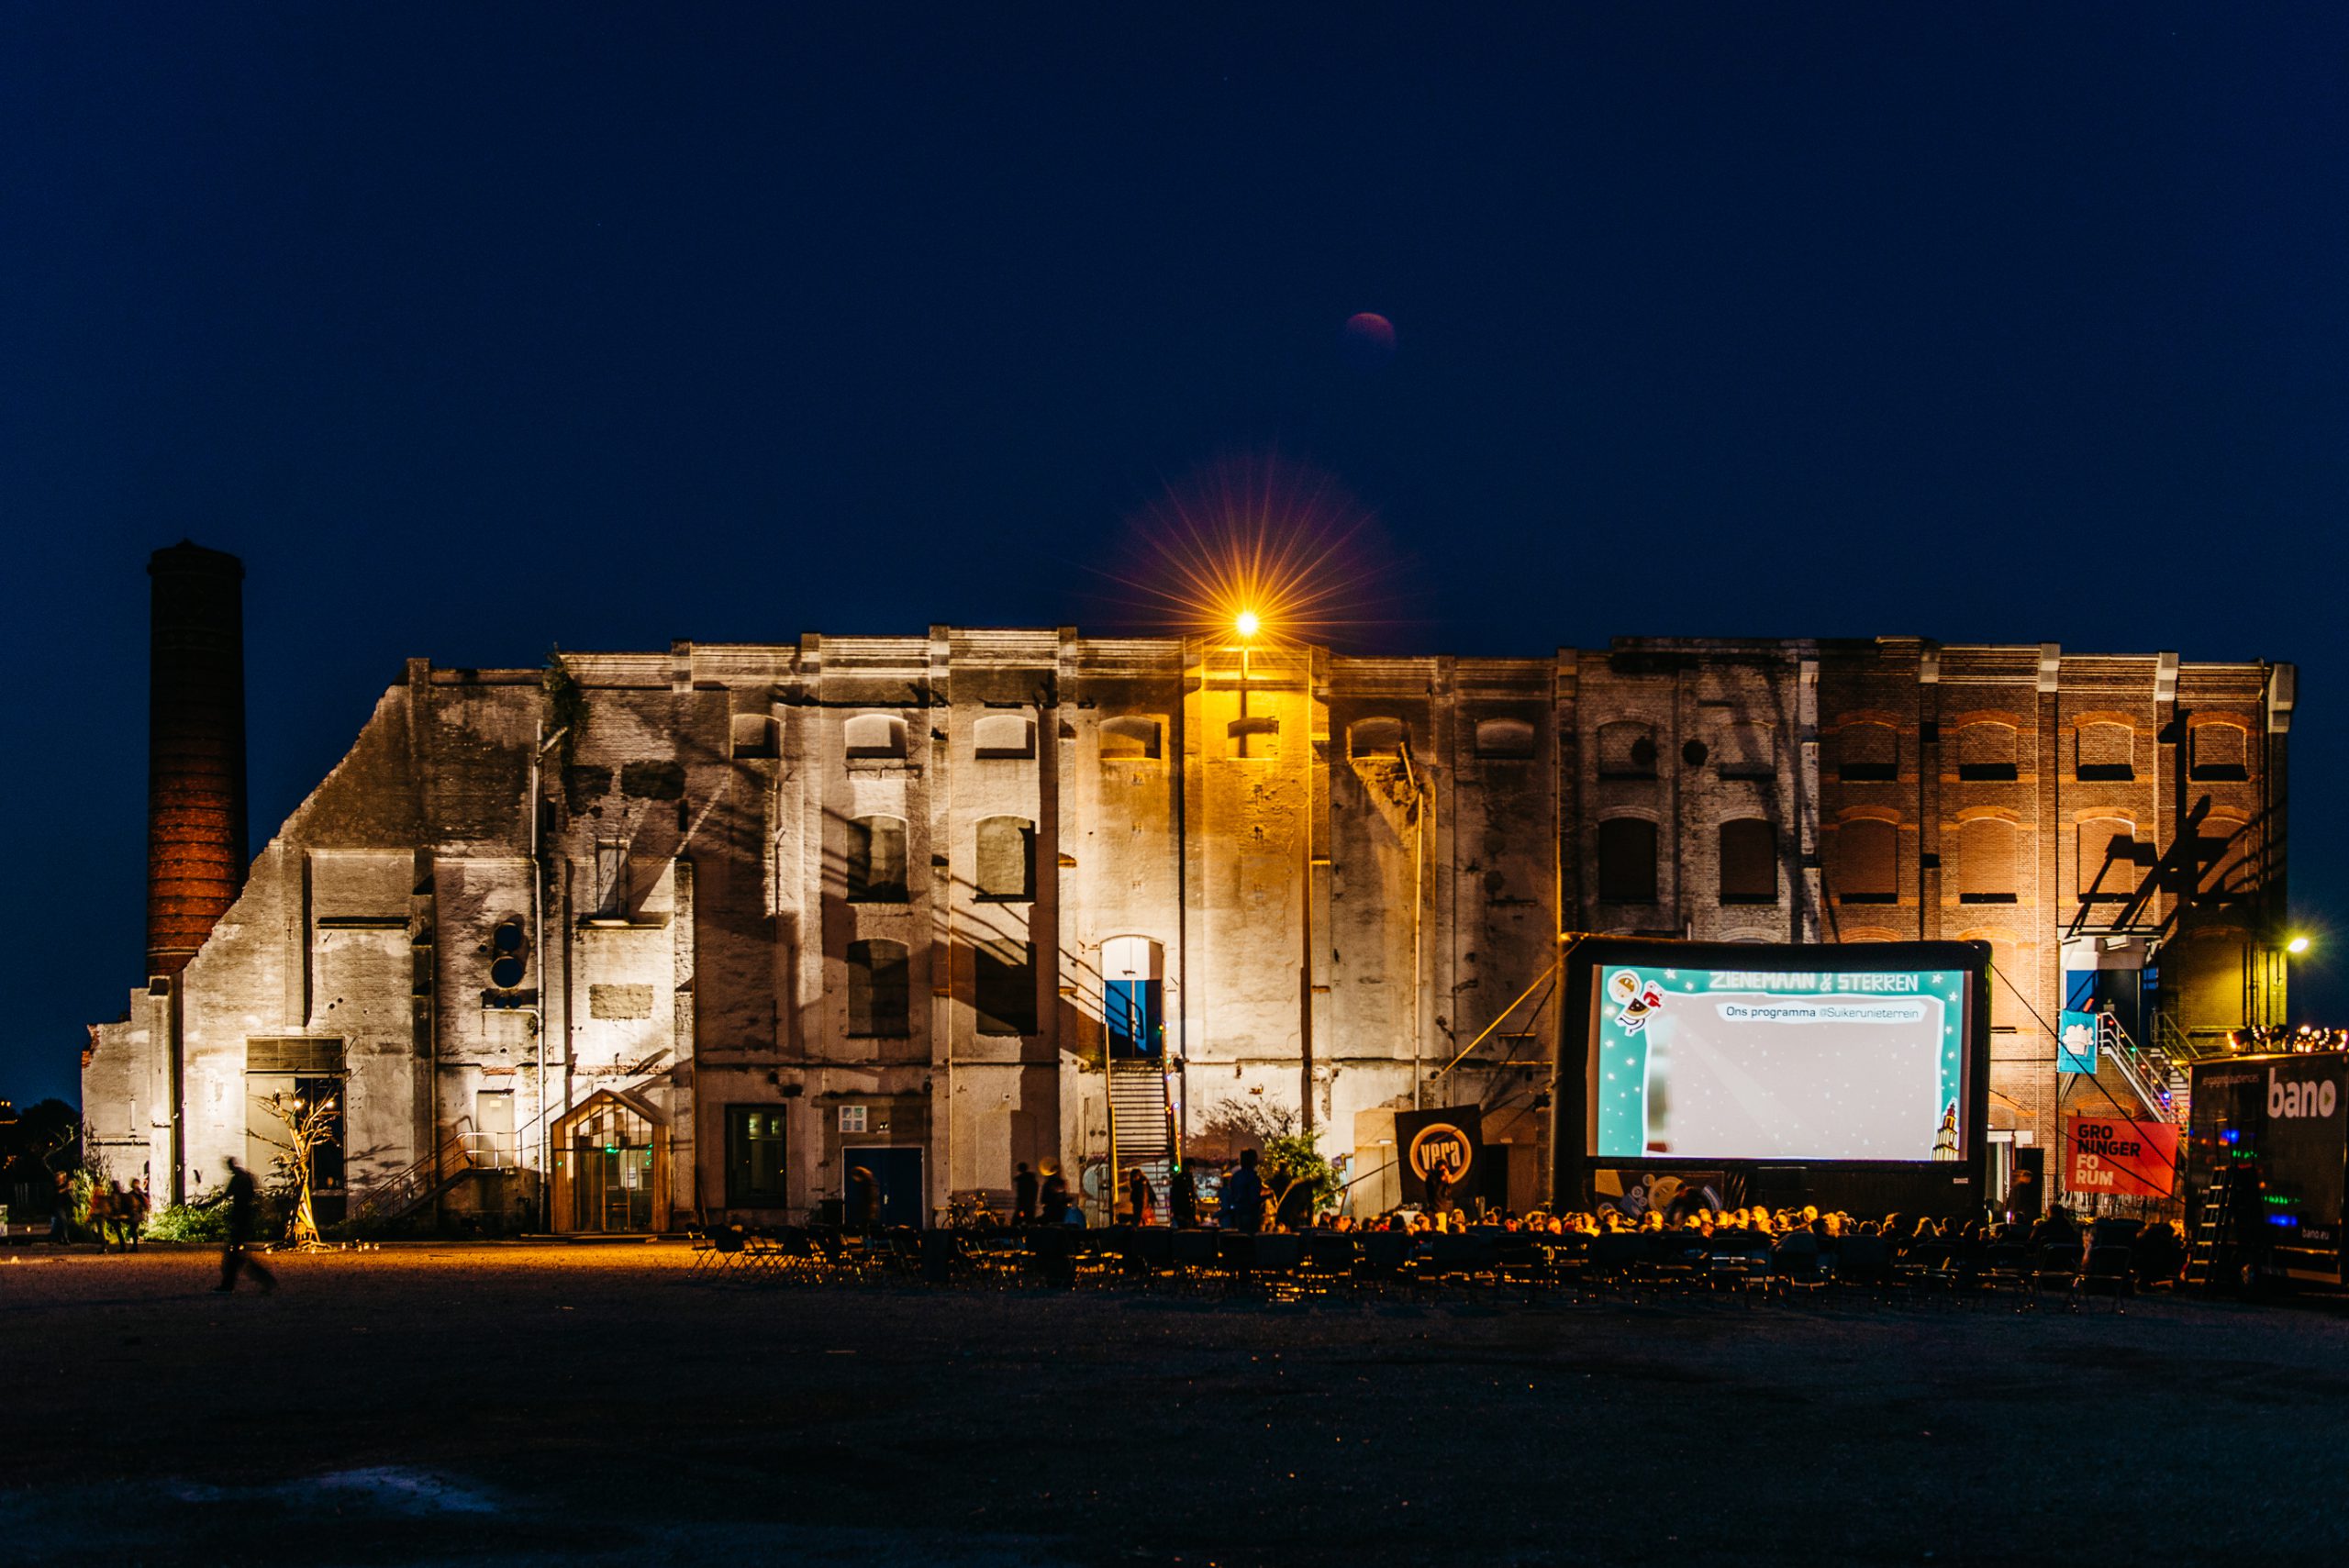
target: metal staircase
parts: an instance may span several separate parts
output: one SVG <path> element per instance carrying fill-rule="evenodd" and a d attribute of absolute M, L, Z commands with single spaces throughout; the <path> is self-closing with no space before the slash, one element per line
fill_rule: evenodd
<path fill-rule="evenodd" d="M 2160 1047 L 2138 1043 L 2110 1013 L 2097 1018 L 2097 1044 L 2101 1056 L 2113 1063 L 2143 1105 L 2157 1118 L 2178 1126 L 2186 1120 L 2186 1074 L 2183 1066 Z"/>
<path fill-rule="evenodd" d="M 514 1168 L 511 1135 L 462 1132 L 449 1135 L 437 1149 L 408 1166 L 373 1182 L 351 1185 L 347 1209 L 354 1218 L 363 1212 L 384 1223 L 397 1223 L 477 1173 Z"/>
<path fill-rule="evenodd" d="M 1172 1170 L 1173 1144 L 1171 1106 L 1164 1069 L 1160 1061 L 1146 1060 L 1111 1060 L 1108 1073 L 1108 1090 L 1116 1172 L 1119 1182 L 1137 1166 L 1144 1171 L 1155 1194 L 1158 1211 L 1163 1218 Z"/>

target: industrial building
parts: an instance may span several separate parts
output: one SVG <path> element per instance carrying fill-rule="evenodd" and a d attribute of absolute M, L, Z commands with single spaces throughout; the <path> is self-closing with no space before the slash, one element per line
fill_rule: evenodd
<path fill-rule="evenodd" d="M 417 658 L 385 691 L 345 758 L 246 862 L 237 562 L 186 544 L 157 554 L 149 956 L 125 1019 L 91 1029 L 83 1106 L 108 1168 L 171 1196 L 217 1185 L 230 1154 L 269 1163 L 264 1096 L 284 1087 L 338 1098 L 342 1133 L 317 1170 L 329 1204 L 389 1218 L 478 1217 L 562 1230 L 654 1230 L 721 1215 L 765 1220 L 818 1209 L 864 1166 L 895 1219 L 927 1223 L 961 1193 L 1006 1193 L 1016 1163 L 1061 1163 L 1100 1209 L 1109 1171 L 1228 1154 L 1281 1126 L 1317 1130 L 1364 1209 L 1392 1201 L 1393 1114 L 1421 1104 L 1480 1106 L 1493 1203 L 1542 1202 L 1560 942 L 1594 931 L 1754 941 L 1984 940 L 1995 960 L 1990 1138 L 2025 1145 L 2058 1136 L 2058 1014 L 2088 995 L 2141 1054 L 2100 1062 L 2096 1091 L 2128 1105 L 2199 1041 L 2283 1018 L 2284 788 L 2293 668 L 1922 640 L 1639 639 L 1536 658 L 1353 657 L 1278 635 L 1100 639 L 1070 629 L 972 629 L 559 656 L 542 670 L 444 669 Z"/>

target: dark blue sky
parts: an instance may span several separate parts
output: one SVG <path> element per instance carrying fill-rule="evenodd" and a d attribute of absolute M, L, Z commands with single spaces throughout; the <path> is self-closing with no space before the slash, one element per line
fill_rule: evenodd
<path fill-rule="evenodd" d="M 1620 634 L 1920 635 L 2302 663 L 2292 879 L 2304 915 L 2343 933 L 2349 837 L 2327 813 L 2341 766 L 2340 524 L 2349 477 L 2349 11 L 2324 6 L 1415 7 L 954 8 L 686 6 L 21 6 L 0 13 L 0 618 L 17 839 L 0 1096 L 70 1092 L 83 1020 L 114 1017 L 140 973 L 146 552 L 185 535 L 246 557 L 255 846 L 337 759 L 402 660 L 534 665 L 551 643 L 589 647 L 1092 619 L 1138 508 L 1206 457 L 1273 445 L 1338 477 L 1376 512 L 1402 572 L 1371 640 L 1431 651 L 1535 654 Z M 1360 309 L 1391 317 L 1400 349 L 1367 375 L 1338 352 L 1339 324 Z M 2349 988 L 2321 951 L 2302 970 L 2299 1010 L 2349 1022 Z"/>

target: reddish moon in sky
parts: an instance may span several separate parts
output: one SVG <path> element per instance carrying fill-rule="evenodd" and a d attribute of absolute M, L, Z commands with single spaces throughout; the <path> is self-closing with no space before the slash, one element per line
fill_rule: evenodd
<path fill-rule="evenodd" d="M 1385 317 L 1374 312 L 1361 312 L 1348 318 L 1341 331 L 1341 348 L 1348 362 L 1360 370 L 1376 369 L 1392 357 L 1397 342 L 1394 325 Z"/>

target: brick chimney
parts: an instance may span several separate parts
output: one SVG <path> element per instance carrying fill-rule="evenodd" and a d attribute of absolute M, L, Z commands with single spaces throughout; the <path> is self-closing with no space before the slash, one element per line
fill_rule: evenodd
<path fill-rule="evenodd" d="M 241 561 L 184 540 L 150 556 L 151 602 L 147 973 L 150 977 L 175 974 L 185 966 L 241 888 L 248 864 L 244 698 L 241 623 Z"/>

